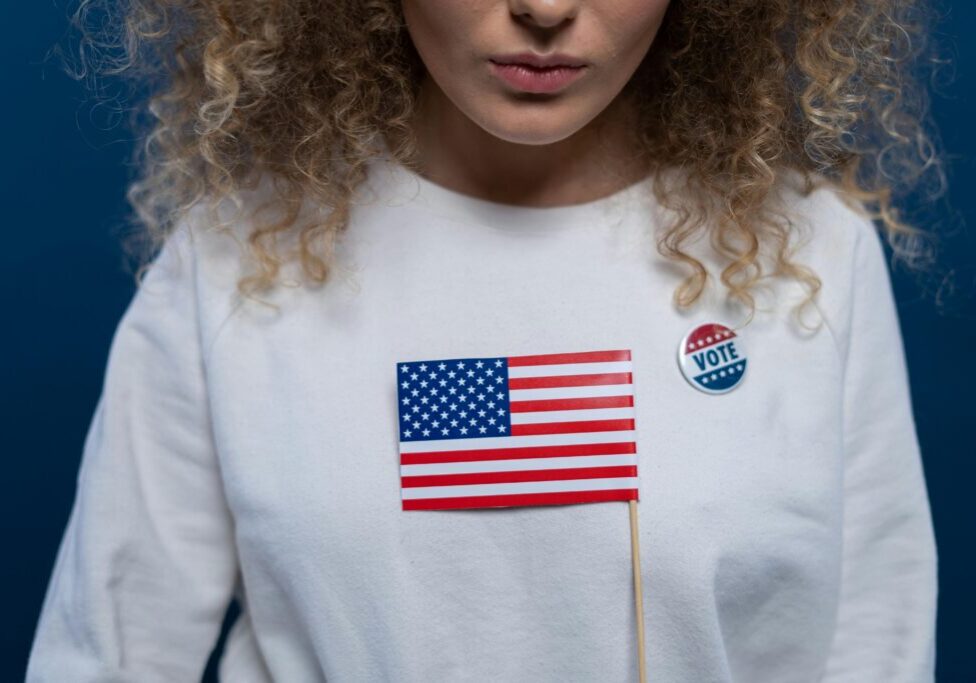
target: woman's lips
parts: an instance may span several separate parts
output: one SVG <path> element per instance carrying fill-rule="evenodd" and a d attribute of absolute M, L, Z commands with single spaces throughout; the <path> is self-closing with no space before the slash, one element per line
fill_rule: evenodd
<path fill-rule="evenodd" d="M 559 66 L 544 68 L 538 68 L 523 64 L 502 64 L 489 60 L 492 73 L 511 86 L 521 91 L 536 93 L 548 93 L 555 92 L 567 86 L 581 76 L 586 67 L 579 67 Z"/>

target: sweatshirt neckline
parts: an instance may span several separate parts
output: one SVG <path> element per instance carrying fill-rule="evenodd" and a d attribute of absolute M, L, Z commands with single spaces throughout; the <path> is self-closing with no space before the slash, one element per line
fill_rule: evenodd
<path fill-rule="evenodd" d="M 650 191 L 650 176 L 645 177 L 609 195 L 586 202 L 548 207 L 532 207 L 497 202 L 477 197 L 453 190 L 429 180 L 387 155 L 383 155 L 374 167 L 383 177 L 380 183 L 388 183 L 387 187 L 394 190 L 395 200 L 392 206 L 401 206 L 400 202 L 414 204 L 432 213 L 462 222 L 501 230 L 522 231 L 526 230 L 547 232 L 558 231 L 577 227 L 607 225 L 618 222 Z"/>

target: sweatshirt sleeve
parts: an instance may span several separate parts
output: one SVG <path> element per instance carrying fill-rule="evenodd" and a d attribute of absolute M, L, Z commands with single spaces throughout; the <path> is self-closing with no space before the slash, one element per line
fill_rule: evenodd
<path fill-rule="evenodd" d="M 823 680 L 828 683 L 882 681 L 889 683 L 921 683 L 934 681 L 937 560 L 934 534 L 911 402 L 908 374 L 893 292 L 881 239 L 870 220 L 859 218 L 853 269 L 849 333 L 847 337 L 843 404 L 845 461 L 844 474 L 842 582 L 835 634 Z"/>
<path fill-rule="evenodd" d="M 27 665 L 27 683 L 106 681 L 142 683 L 199 680 L 218 636 L 238 571 L 232 521 L 224 496 L 210 428 L 196 306 L 192 235 L 182 228 L 168 238 L 118 324 L 111 343 L 102 390 L 85 439 L 73 505 L 54 562 Z"/>

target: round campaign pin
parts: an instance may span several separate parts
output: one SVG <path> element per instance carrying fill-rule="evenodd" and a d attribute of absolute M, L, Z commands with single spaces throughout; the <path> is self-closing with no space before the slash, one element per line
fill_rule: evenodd
<path fill-rule="evenodd" d="M 678 361 L 683 375 L 692 386 L 706 393 L 717 394 L 728 392 L 740 384 L 747 368 L 747 356 L 741 337 L 728 327 L 718 323 L 704 323 L 694 327 L 683 338 L 678 349 Z"/>

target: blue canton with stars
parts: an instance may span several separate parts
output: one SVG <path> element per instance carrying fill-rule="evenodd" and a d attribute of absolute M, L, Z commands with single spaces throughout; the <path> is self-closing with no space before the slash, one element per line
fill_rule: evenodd
<path fill-rule="evenodd" d="M 508 436 L 511 430 L 507 358 L 466 358 L 397 363 L 400 441 L 425 441 L 449 439 Z"/>

